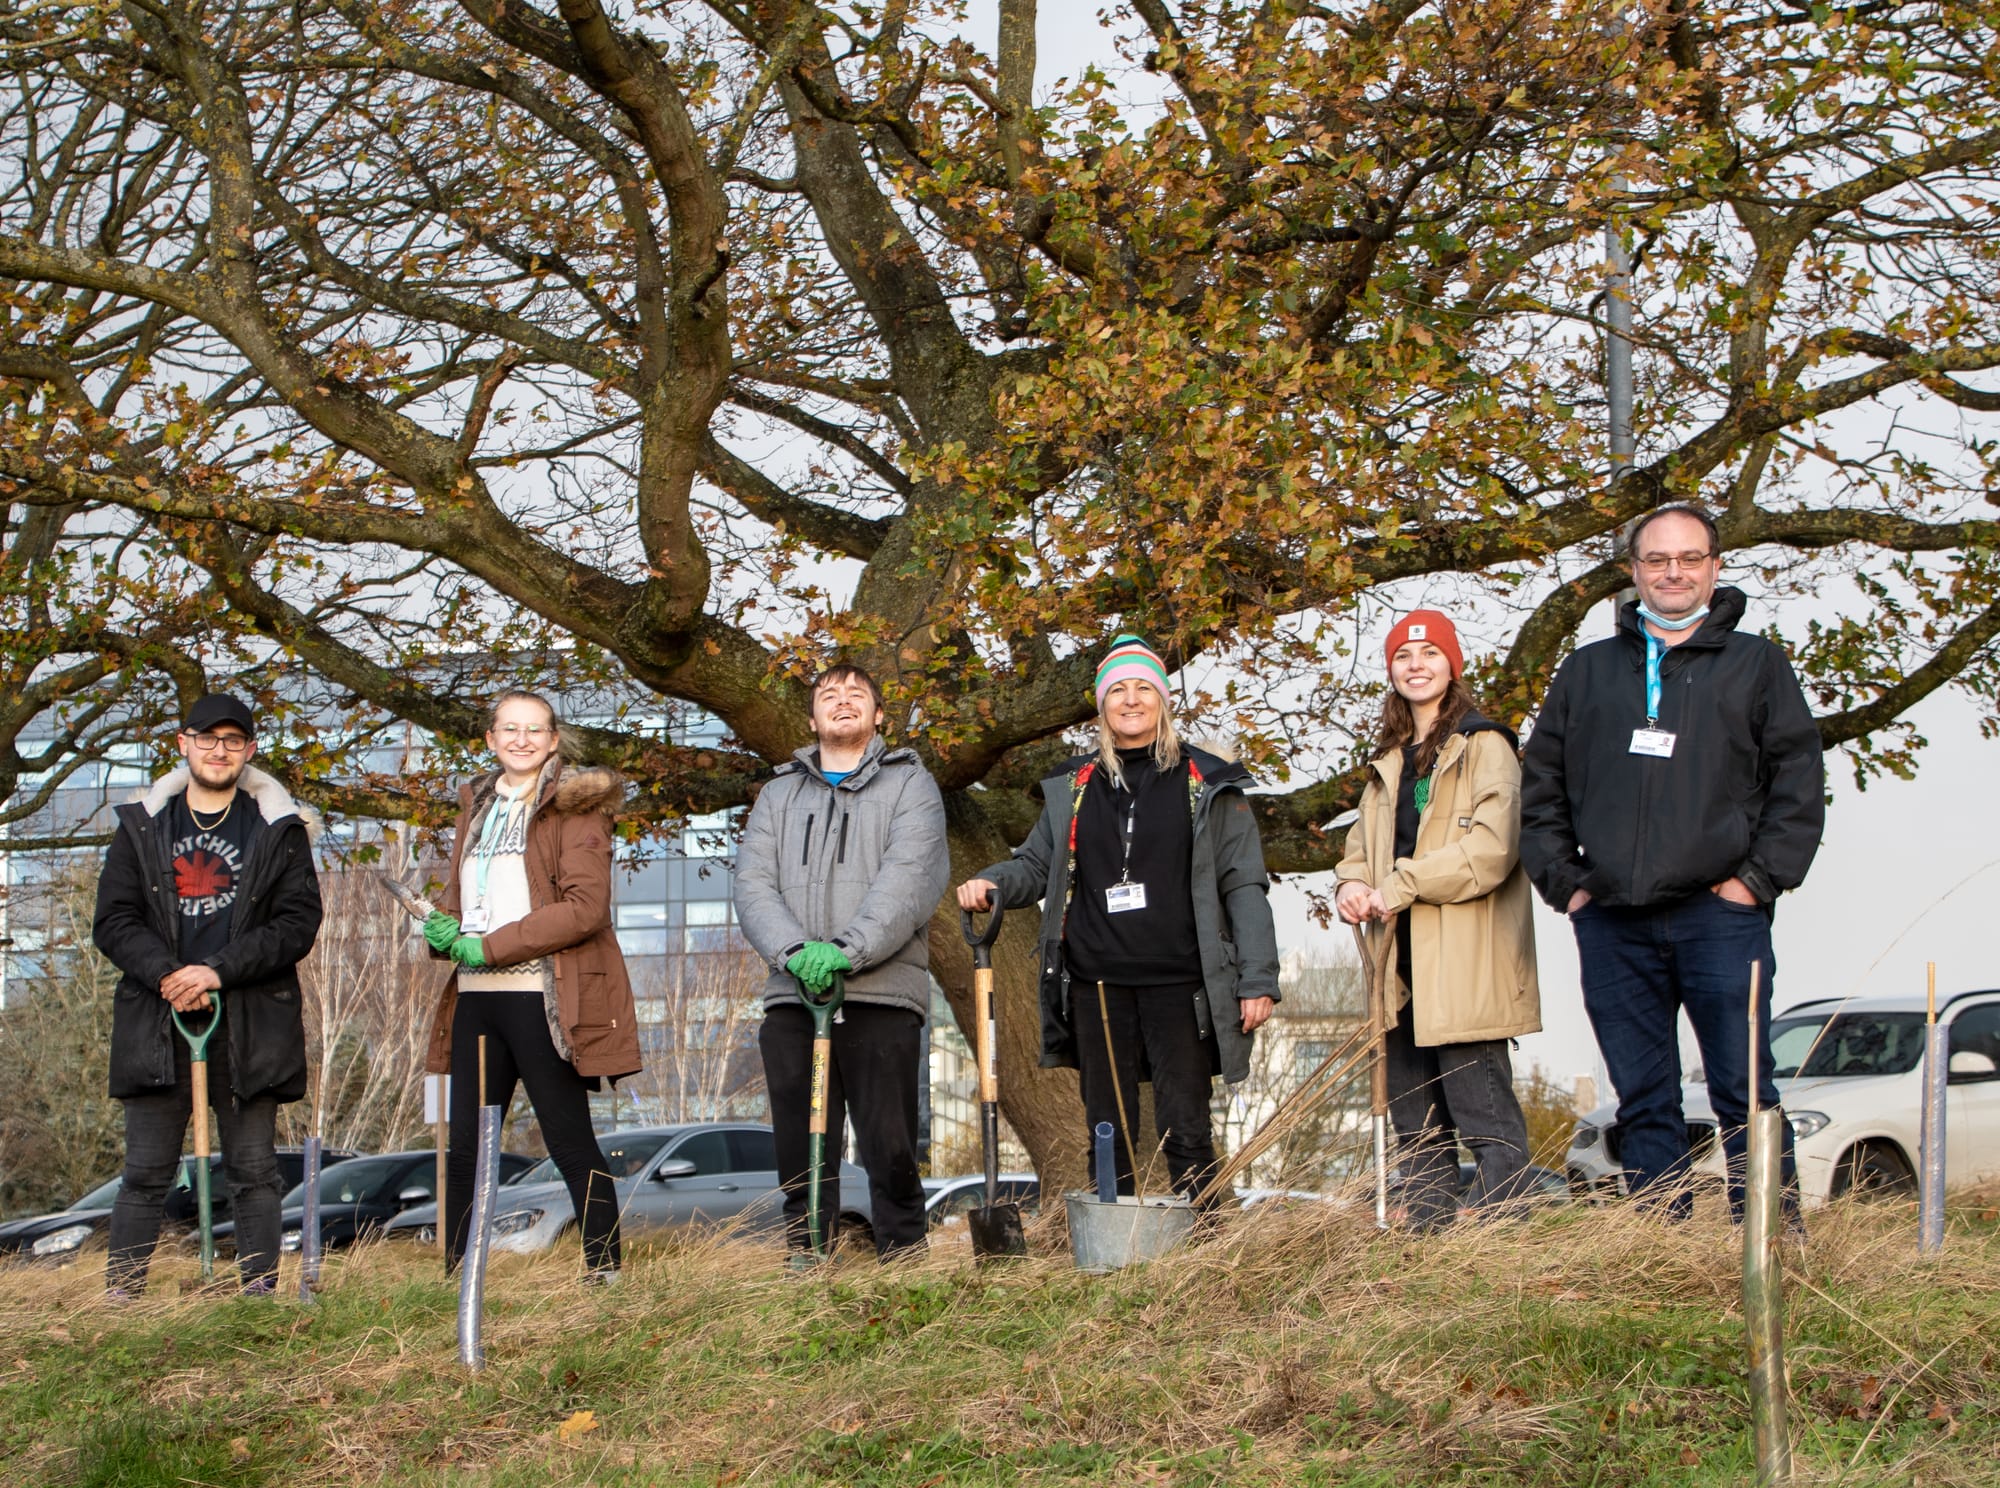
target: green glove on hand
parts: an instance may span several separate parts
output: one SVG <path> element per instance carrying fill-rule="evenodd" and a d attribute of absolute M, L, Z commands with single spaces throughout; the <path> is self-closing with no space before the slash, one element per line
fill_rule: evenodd
<path fill-rule="evenodd" d="M 460 936 L 460 920 L 441 911 L 434 911 L 425 920 L 422 928 L 424 937 L 431 949 L 441 954 L 449 954 L 452 943 Z"/>
<path fill-rule="evenodd" d="M 481 937 L 474 936 L 460 936 L 449 946 L 447 954 L 464 969 L 479 969 L 486 966 Z"/>
<path fill-rule="evenodd" d="M 806 943 L 788 962 L 786 969 L 810 991 L 816 994 L 824 991 L 830 984 L 834 973 L 851 971 L 852 967 L 850 960 L 840 948 L 828 942 L 815 941 Z"/>

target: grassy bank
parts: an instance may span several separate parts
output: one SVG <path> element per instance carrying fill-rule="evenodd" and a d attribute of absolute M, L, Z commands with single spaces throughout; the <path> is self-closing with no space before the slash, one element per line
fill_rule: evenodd
<path fill-rule="evenodd" d="M 1752 1481 L 1736 1239 L 1717 1218 L 1668 1229 L 1621 1211 L 1554 1210 L 1527 1223 L 1417 1240 L 1377 1235 L 1357 1211 L 1310 1207 L 1234 1220 L 1216 1240 L 1148 1268 L 1106 1279 L 1077 1276 L 1060 1256 L 980 1270 L 956 1247 L 890 1269 L 847 1259 L 806 1280 L 785 1278 L 769 1249 L 721 1243 L 635 1254 L 620 1289 L 587 1293 L 573 1284 L 574 1255 L 494 1265 L 485 1372 L 456 1366 L 453 1290 L 426 1254 L 379 1246 L 333 1262 L 316 1306 L 197 1297 L 186 1262 L 163 1263 L 153 1296 L 118 1310 L 102 1305 L 95 1269 L 0 1271 L 0 1482 L 97 1485 L 538 1484 L 1381 1484 L 1702 1484 Z M 1788 1259 L 1788 1345 L 1801 1482 L 1989 1485 L 2000 1478 L 2000 1240 L 1989 1208 L 1958 1210 L 1945 1257 L 1919 1260 L 1909 1211 L 1841 1207 L 1818 1216 L 1809 1249 Z"/>

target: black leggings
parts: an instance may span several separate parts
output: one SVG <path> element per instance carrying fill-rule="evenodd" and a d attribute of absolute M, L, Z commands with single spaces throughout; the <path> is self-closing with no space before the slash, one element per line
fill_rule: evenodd
<path fill-rule="evenodd" d="M 1135 1193 L 1135 1134 L 1126 1124 L 1138 1122 L 1142 1058 L 1154 1093 L 1155 1117 L 1172 1187 L 1190 1197 L 1204 1185 L 1217 1164 L 1209 1118 L 1215 1043 L 1200 1034 L 1194 999 L 1207 995 L 1201 984 L 1141 988 L 1076 981 L 1070 987 L 1085 1116 L 1093 1134 L 1099 1122 L 1111 1122 L 1118 1139 L 1114 1145 L 1119 1193 Z M 1090 1138 L 1092 1179 L 1096 1179 L 1095 1137 Z M 1107 1057 L 1105 1025 L 1109 1023 L 1112 1053 Z"/>
<path fill-rule="evenodd" d="M 580 1219 L 585 1265 L 590 1272 L 618 1268 L 621 1257 L 617 1194 L 591 1122 L 587 1098 L 591 1084 L 557 1053 L 548 1029 L 540 991 L 477 991 L 458 995 L 453 1022 L 446 1199 L 447 1267 L 455 1266 L 465 1248 L 473 1191 L 481 1100 L 479 1041 L 486 1036 L 486 1104 L 509 1105 L 517 1080 L 525 1086 L 549 1152 L 562 1173 Z"/>

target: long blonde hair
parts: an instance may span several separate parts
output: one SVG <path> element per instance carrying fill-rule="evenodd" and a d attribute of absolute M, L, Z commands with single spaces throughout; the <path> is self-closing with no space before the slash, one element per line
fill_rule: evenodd
<path fill-rule="evenodd" d="M 1148 681 L 1147 684 L 1160 698 L 1161 709 L 1159 725 L 1152 746 L 1152 757 L 1157 770 L 1164 774 L 1178 767 L 1183 757 L 1184 751 L 1174 724 L 1169 699 Z M 1101 712 L 1097 719 L 1099 761 L 1116 785 L 1122 788 L 1126 785 L 1123 768 L 1112 733 Z"/>

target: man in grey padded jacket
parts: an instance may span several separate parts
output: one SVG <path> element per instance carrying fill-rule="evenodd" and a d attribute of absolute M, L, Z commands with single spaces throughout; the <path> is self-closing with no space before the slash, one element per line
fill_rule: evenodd
<path fill-rule="evenodd" d="M 940 791 L 913 751 L 883 746 L 881 696 L 866 671 L 836 664 L 813 683 L 811 714 L 815 741 L 778 769 L 752 807 L 736 862 L 735 904 L 741 931 L 770 967 L 760 1039 L 791 1247 L 806 1248 L 812 1020 L 797 990 L 800 981 L 817 992 L 843 973 L 846 1000 L 834 1026 L 826 1130 L 837 1135 L 851 1113 L 862 1165 L 869 1173 L 876 1247 L 884 1259 L 925 1239 L 924 1196 L 918 1174 L 918 1083 L 926 1063 L 921 1036 L 930 995 L 926 928 L 949 880 L 945 817 Z M 839 1141 L 835 1136 L 822 1167 L 823 1213 L 839 1213 Z"/>

